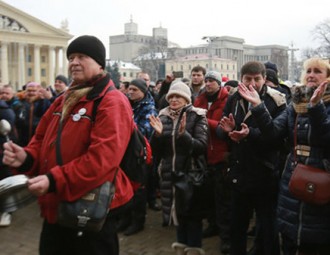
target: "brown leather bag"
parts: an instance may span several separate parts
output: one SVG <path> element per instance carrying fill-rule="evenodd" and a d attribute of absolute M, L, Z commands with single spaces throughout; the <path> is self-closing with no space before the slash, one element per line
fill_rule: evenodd
<path fill-rule="evenodd" d="M 289 190 L 296 198 L 305 202 L 320 205 L 326 204 L 330 202 L 330 173 L 326 170 L 317 168 L 309 165 L 305 165 L 301 163 L 297 163 L 293 171 L 291 178 L 289 182 Z M 294 161 L 297 162 L 297 153 L 303 146 L 297 146 L 297 129 L 298 113 L 295 120 L 294 137 Z"/>
<path fill-rule="evenodd" d="M 320 205 L 326 204 L 330 202 L 330 173 L 325 170 L 321 169 L 311 166 L 298 163 L 295 168 L 292 174 L 289 184 L 289 189 L 292 194 L 297 198 L 305 202 Z"/>

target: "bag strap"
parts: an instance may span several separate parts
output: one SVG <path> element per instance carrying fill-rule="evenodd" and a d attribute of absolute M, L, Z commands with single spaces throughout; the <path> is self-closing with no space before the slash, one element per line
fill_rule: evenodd
<path fill-rule="evenodd" d="M 297 148 L 297 132 L 298 116 L 298 112 L 295 119 L 294 134 L 294 161 L 296 165 L 297 163 L 297 150 L 296 152 Z"/>
<path fill-rule="evenodd" d="M 94 122 L 96 117 L 97 111 L 99 105 L 106 93 L 108 93 L 110 91 L 115 90 L 115 87 L 114 86 L 110 86 L 106 91 L 104 95 L 96 99 L 95 100 L 93 104 L 92 113 L 92 121 Z"/>

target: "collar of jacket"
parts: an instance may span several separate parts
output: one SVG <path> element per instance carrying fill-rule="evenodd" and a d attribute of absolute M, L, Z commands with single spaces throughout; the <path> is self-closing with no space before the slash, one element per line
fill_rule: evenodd
<path fill-rule="evenodd" d="M 93 87 L 91 91 L 87 94 L 86 98 L 89 100 L 92 100 L 100 96 L 101 96 L 101 94 L 104 90 L 107 85 L 111 79 L 110 80 L 110 75 L 109 73 L 105 73 L 107 74 L 99 80 Z"/>

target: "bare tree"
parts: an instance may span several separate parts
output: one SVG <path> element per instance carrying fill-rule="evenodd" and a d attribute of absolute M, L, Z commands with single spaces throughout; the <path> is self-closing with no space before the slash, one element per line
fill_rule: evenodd
<path fill-rule="evenodd" d="M 320 50 L 319 52 L 318 48 L 316 49 L 308 47 L 301 49 L 301 55 L 302 59 L 307 59 L 313 57 L 323 57 L 320 54 Z"/>
<path fill-rule="evenodd" d="M 314 39 L 318 40 L 321 44 L 318 48 L 319 54 L 322 57 L 330 57 L 330 18 L 327 19 L 317 25 L 312 32 L 313 36 L 314 34 Z"/>
<path fill-rule="evenodd" d="M 167 45 L 167 39 L 163 38 L 154 38 L 154 40 L 151 40 L 149 45 L 147 46 L 141 47 L 139 50 L 139 57 L 137 57 L 134 61 L 134 63 L 140 67 L 143 71 L 148 72 L 151 77 L 152 80 L 157 80 L 159 77 L 160 69 L 165 65 L 165 61 L 167 57 L 168 50 Z"/>

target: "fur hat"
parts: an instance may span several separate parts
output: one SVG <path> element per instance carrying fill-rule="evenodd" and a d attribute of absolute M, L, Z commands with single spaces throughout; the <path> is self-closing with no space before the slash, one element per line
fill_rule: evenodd
<path fill-rule="evenodd" d="M 204 79 L 205 79 L 205 80 L 209 78 L 210 79 L 212 79 L 215 80 L 220 86 L 222 82 L 222 78 L 220 73 L 215 71 L 210 71 L 208 72 L 207 72 Z"/>
<path fill-rule="evenodd" d="M 131 81 L 130 84 L 130 85 L 134 85 L 135 86 L 139 89 L 145 94 L 146 94 L 148 90 L 147 85 L 145 81 L 146 80 L 140 79 L 135 79 Z"/>
<path fill-rule="evenodd" d="M 68 83 L 68 79 L 63 75 L 57 75 L 55 79 L 56 80 L 54 81 L 59 80 L 66 84 L 67 87 Z"/>
<path fill-rule="evenodd" d="M 97 63 L 101 65 L 104 70 L 105 66 L 105 63 L 106 51 L 104 46 L 102 42 L 97 38 L 94 36 L 84 35 L 77 38 L 70 43 L 67 50 L 67 57 L 69 60 L 69 56 L 74 53 L 81 53 L 86 55 L 90 57 L 96 61 Z"/>
<path fill-rule="evenodd" d="M 279 85 L 279 81 L 276 73 L 273 69 L 266 69 L 266 80 L 270 81 L 276 85 Z"/>
<path fill-rule="evenodd" d="M 169 101 L 169 97 L 172 95 L 177 95 L 181 96 L 187 100 L 188 104 L 192 103 L 191 102 L 191 91 L 188 85 L 185 83 L 181 81 L 177 81 L 179 82 L 172 83 L 170 88 L 166 96 L 166 100 Z"/>

